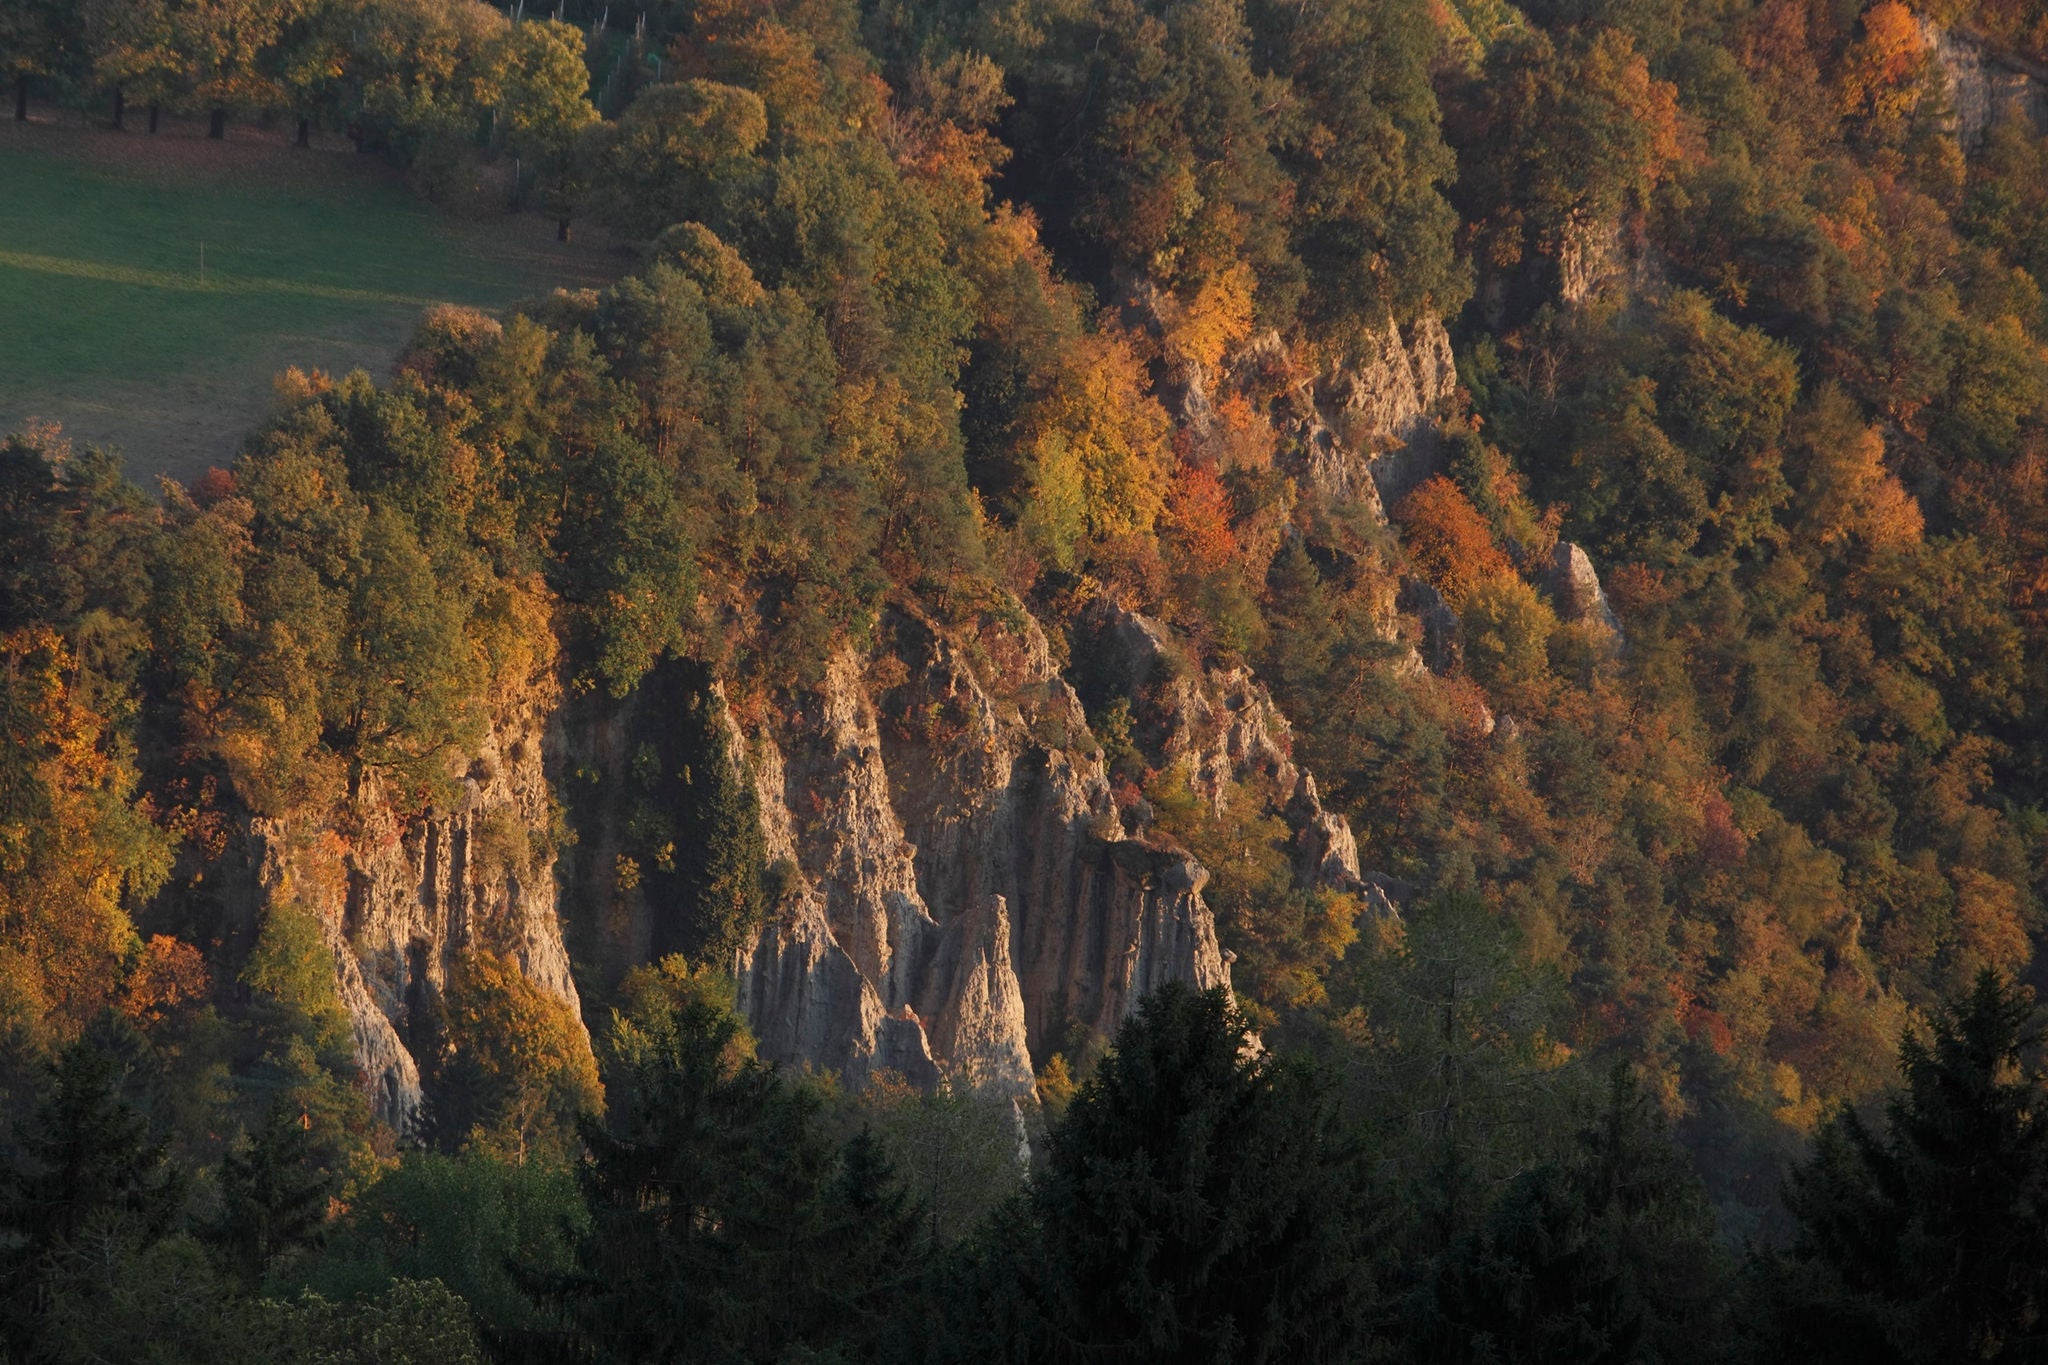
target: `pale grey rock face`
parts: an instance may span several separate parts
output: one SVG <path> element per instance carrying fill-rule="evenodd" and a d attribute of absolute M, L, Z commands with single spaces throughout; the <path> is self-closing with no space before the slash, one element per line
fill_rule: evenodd
<path fill-rule="evenodd" d="M 1991 50 L 1981 39 L 1965 31 L 1944 28 L 1922 17 L 1921 31 L 1945 80 L 1951 107 L 1951 131 L 1965 151 L 1979 147 L 1992 128 L 2010 119 L 2025 119 L 2036 134 L 2048 131 L 2048 85 L 2042 73 L 2016 57 Z"/>
<path fill-rule="evenodd" d="M 1022 613 L 954 630 L 903 607 L 886 615 L 874 647 L 832 657 L 819 687 L 781 707 L 717 708 L 732 758 L 754 787 L 777 900 L 756 940 L 736 955 L 740 1006 L 767 1057 L 837 1071 L 852 1085 L 889 1072 L 917 1085 L 964 1084 L 1031 1105 L 1034 1069 L 1080 1030 L 1110 1035 L 1146 994 L 1169 982 L 1229 988 L 1229 966 L 1203 895 L 1208 873 L 1181 848 L 1125 826 L 1084 711 L 1037 624 Z M 577 1009 L 557 898 L 543 738 L 563 775 L 624 764 L 631 717 L 614 707 L 563 725 L 553 688 L 540 687 L 496 719 L 455 800 L 424 812 L 406 812 L 371 776 L 357 790 L 345 844 L 311 818 L 251 822 L 257 888 L 314 912 L 327 935 L 360 1066 L 380 1117 L 404 1134 L 419 1128 L 427 1020 L 463 954 L 483 948 L 510 956 L 535 983 Z M 1395 908 L 1360 863 L 1354 835 L 1293 761 L 1291 727 L 1249 669 L 1190 669 L 1161 623 L 1099 604 L 1102 657 L 1145 702 L 1143 720 L 1155 762 L 1185 762 L 1215 808 L 1252 790 L 1289 819 L 1302 881 L 1355 892 L 1379 914 Z M 611 946 L 619 970 L 649 953 L 648 907 L 625 905 Z M 588 831 L 590 875 L 602 875 L 614 853 L 602 828 Z"/>
<path fill-rule="evenodd" d="M 1591 561 L 1582 548 L 1572 542 L 1560 541 L 1556 547 L 1549 577 L 1549 587 L 1560 615 L 1569 621 L 1592 622 L 1611 634 L 1617 646 L 1623 639 L 1619 621 L 1614 613 Z"/>
<path fill-rule="evenodd" d="M 1596 296 L 1625 277 L 1628 269 L 1618 224 L 1575 216 L 1566 226 L 1557 244 L 1556 255 L 1560 298 L 1568 305 L 1576 305 Z"/>
<path fill-rule="evenodd" d="M 1365 504 L 1384 522 L 1384 509 L 1435 472 L 1437 454 L 1433 421 L 1458 386 L 1449 337 L 1441 321 L 1431 317 L 1415 323 L 1405 336 L 1390 318 L 1353 360 L 1321 378 L 1303 436 L 1303 478 L 1326 500 L 1340 505 Z"/>
<path fill-rule="evenodd" d="M 357 1060 L 377 1115 L 404 1136 L 416 1132 L 423 1102 L 419 1061 L 412 1049 L 423 1040 L 426 1019 L 463 954 L 480 949 L 509 956 L 534 984 L 563 1002 L 580 1019 L 580 1005 L 557 913 L 548 787 L 542 764 L 541 736 L 555 698 L 543 689 L 497 716 L 453 803 L 413 813 L 401 808 L 374 773 L 365 774 L 351 799 L 351 837 L 345 841 L 296 817 L 252 820 L 249 830 L 259 891 L 266 900 L 295 902 L 318 918 L 335 958 L 339 995 L 350 1020 Z"/>
<path fill-rule="evenodd" d="M 1034 622 L 983 631 L 979 656 L 930 621 L 901 610 L 884 621 L 884 642 L 873 660 L 846 651 L 832 661 L 820 690 L 799 711 L 735 735 L 757 788 L 770 855 L 796 871 L 754 948 L 741 959 L 741 1002 L 767 1055 L 836 1069 L 855 1080 L 889 1069 L 919 1084 L 941 1078 L 1029 1101 L 1034 1061 L 1058 1050 L 1072 1025 L 1109 1033 L 1147 992 L 1168 981 L 1228 987 L 1228 975 L 1200 889 L 1207 874 L 1182 852 L 1125 837 L 1084 715 Z"/>

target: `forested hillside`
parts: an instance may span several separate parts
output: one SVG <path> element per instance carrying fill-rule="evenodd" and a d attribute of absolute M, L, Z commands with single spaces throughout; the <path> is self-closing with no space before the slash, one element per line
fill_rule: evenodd
<path fill-rule="evenodd" d="M 143 491 L 108 453 L 39 426 L 0 443 L 0 1089 L 0 1326 L 9 1359 L 2030 1360 L 2048 1332 L 2048 1141 L 2033 998 L 2048 868 L 2048 8 L 2028 0 L 663 0 L 506 13 L 471 0 L 0 0 L 0 66 L 18 90 L 148 138 L 162 107 L 297 138 L 334 128 L 463 212 L 524 206 L 627 243 L 632 274 L 505 311 L 433 310 L 389 377 L 289 372 L 231 467 Z"/>

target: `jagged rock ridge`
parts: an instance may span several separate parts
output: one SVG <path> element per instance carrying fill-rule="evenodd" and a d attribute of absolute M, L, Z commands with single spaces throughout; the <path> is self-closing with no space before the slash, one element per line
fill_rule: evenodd
<path fill-rule="evenodd" d="M 1033 1062 L 1057 1050 L 1075 1026 L 1106 1034 L 1145 993 L 1170 980 L 1227 987 L 1228 973 L 1201 890 L 1207 873 L 1182 851 L 1125 834 L 1083 711 L 1035 624 L 984 623 L 969 646 L 919 614 L 900 608 L 885 620 L 885 648 L 868 658 L 846 650 L 832 660 L 821 689 L 795 713 L 735 728 L 733 743 L 754 773 L 770 855 L 794 870 L 771 922 L 740 966 L 742 1004 L 768 1055 L 808 1061 L 856 1078 L 889 1069 L 926 1084 L 943 1077 L 1022 1097 L 1031 1093 Z"/>

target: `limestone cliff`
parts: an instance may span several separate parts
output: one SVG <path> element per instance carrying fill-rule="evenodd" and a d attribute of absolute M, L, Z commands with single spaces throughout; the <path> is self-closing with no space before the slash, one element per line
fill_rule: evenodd
<path fill-rule="evenodd" d="M 788 870 L 770 923 L 740 965 L 742 1003 L 768 1055 L 812 1062 L 857 1078 L 887 1069 L 921 1082 L 947 1076 L 1019 1097 L 1030 1094 L 1033 1064 L 1061 1047 L 1074 1027 L 1109 1033 L 1142 995 L 1169 980 L 1227 986 L 1229 976 L 1201 890 L 1207 874 L 1181 850 L 1126 835 L 1082 709 L 1035 622 L 985 617 L 967 633 L 946 631 L 911 608 L 890 612 L 873 652 L 841 651 L 814 695 L 786 712 L 735 722 L 733 742 L 754 774 L 770 856 Z"/>
<path fill-rule="evenodd" d="M 1920 30 L 1941 72 L 1951 105 L 1951 131 L 1966 151 L 1978 147 L 1992 128 L 2010 119 L 2024 119 L 2035 133 L 2048 132 L 2048 71 L 2015 55 L 1997 50 L 1977 35 L 1963 29 L 1944 28 L 1923 17 Z"/>
<path fill-rule="evenodd" d="M 578 1012 L 579 1003 L 557 911 L 549 786 L 542 765 L 542 737 L 556 701 L 551 687 L 538 686 L 500 710 L 451 802 L 422 811 L 406 810 L 374 771 L 361 774 L 349 795 L 339 834 L 332 823 L 307 816 L 252 820 L 249 831 L 257 887 L 266 898 L 292 901 L 316 916 L 334 953 L 341 1000 L 349 1016 L 359 1065 L 378 1116 L 404 1135 L 417 1129 L 422 1104 L 420 1050 L 449 972 L 466 952 L 482 949 L 512 957 L 530 980 Z"/>
<path fill-rule="evenodd" d="M 951 626 L 898 603 L 865 648 L 841 647 L 814 686 L 729 701 L 708 671 L 667 664 L 623 702 L 587 697 L 564 707 L 554 688 L 539 687 L 500 713 L 451 801 L 408 812 L 373 773 L 361 777 L 340 822 L 306 817 L 250 823 L 256 886 L 314 912 L 327 932 L 361 1067 L 380 1116 L 402 1132 L 418 1130 L 435 1005 L 462 954 L 481 948 L 510 955 L 541 988 L 578 1007 L 564 935 L 599 982 L 672 950 L 675 910 L 647 880 L 624 889 L 638 766 L 687 767 L 688 752 L 648 741 L 701 724 L 754 791 L 769 870 L 768 921 L 734 961 L 742 1006 L 767 1056 L 837 1071 L 852 1084 L 887 1071 L 924 1086 L 952 1080 L 1028 1101 L 1036 1068 L 1080 1034 L 1109 1035 L 1146 993 L 1169 981 L 1228 987 L 1230 968 L 1202 893 L 1208 873 L 1182 849 L 1120 810 L 1085 710 L 1040 626 L 1017 607 Z M 1136 697 L 1151 761 L 1188 764 L 1216 807 L 1251 790 L 1289 821 L 1301 880 L 1351 890 L 1382 914 L 1394 908 L 1359 862 L 1355 838 L 1294 761 L 1289 723 L 1248 669 L 1192 667 L 1161 624 L 1100 602 L 1085 615 L 1091 663 Z M 582 812 L 561 905 L 551 824 L 557 797 Z M 674 830 L 678 855 L 697 833 L 685 823 Z"/>
<path fill-rule="evenodd" d="M 1432 318 L 1417 322 L 1405 333 L 1390 320 L 1350 362 L 1334 367 L 1307 387 L 1293 422 L 1300 451 L 1298 477 L 1327 502 L 1340 505 L 1362 502 L 1383 520 L 1384 510 L 1435 470 L 1434 422 L 1456 390 L 1457 379 L 1448 335 L 1440 321 Z"/>
<path fill-rule="evenodd" d="M 1265 686 L 1244 666 L 1201 668 L 1183 653 L 1164 624 L 1105 602 L 1096 602 L 1077 623 L 1077 648 L 1089 654 L 1097 688 L 1132 703 L 1133 737 L 1154 769 L 1180 767 L 1218 815 L 1232 799 L 1262 801 L 1283 818 L 1294 838 L 1295 875 L 1303 885 L 1318 885 L 1358 895 L 1370 913 L 1390 915 L 1398 912 L 1386 889 L 1391 882 L 1362 870 L 1356 840 L 1345 817 L 1323 806 L 1314 777 L 1294 762 L 1292 728 Z"/>

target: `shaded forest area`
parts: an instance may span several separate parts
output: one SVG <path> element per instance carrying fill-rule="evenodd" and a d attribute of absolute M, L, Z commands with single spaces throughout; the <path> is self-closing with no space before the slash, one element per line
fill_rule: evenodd
<path fill-rule="evenodd" d="M 415 0 L 7 0 L 0 70 L 119 121 L 156 105 L 340 127 L 444 198 L 501 175 L 521 199 L 640 245 L 644 268 L 615 287 L 426 317 L 393 382 L 293 372 L 234 467 L 148 497 L 109 454 L 26 431 L 0 449 L 0 1086 L 18 1122 L 0 1172 L 0 1331 L 20 1359 L 1960 1360 L 2033 1358 L 2048 1327 L 2037 948 L 2048 881 L 2048 148 L 2027 101 L 1965 127 L 1942 55 L 1962 40 L 2025 65 L 2048 57 L 2048 11 L 2035 4 L 1824 0 L 1184 0 L 699 0 L 516 22 L 488 6 Z M 431 1110 L 411 1135 L 373 1119 L 323 927 L 288 883 L 245 895 L 225 871 L 242 830 L 281 821 L 343 850 L 366 782 L 425 811 L 468 780 L 495 713 L 552 679 L 574 697 L 628 697 L 669 660 L 751 713 L 789 704 L 904 603 L 942 623 L 1029 613 L 1077 682 L 1126 824 L 1200 859 L 1236 995 L 1159 992 L 1112 1039 L 1079 1037 L 1041 1064 L 1035 1113 L 989 1107 L 968 1088 L 845 1087 L 756 1059 L 722 970 L 777 903 L 746 787 L 692 728 L 687 796 L 648 779 L 632 844 L 685 911 L 665 957 L 583 985 L 582 1019 L 486 944 L 436 1001 Z M 1250 667 L 1293 721 L 1295 751 L 1402 902 L 1387 916 L 1349 890 L 1299 890 L 1271 801 L 1210 802 L 1189 770 L 1150 764 L 1133 700 L 1090 689 L 1084 612 L 1105 599 L 1168 624 L 1196 664 Z M 1371 356 L 1420 349 L 1442 327 L 1456 381 L 1392 442 L 1369 422 Z M 542 850 L 507 829 L 490 856 L 524 869 L 595 832 L 567 795 Z M 1315 476 L 1324 456 L 1373 446 L 1368 488 Z M 693 845 L 644 812 L 687 806 Z"/>

